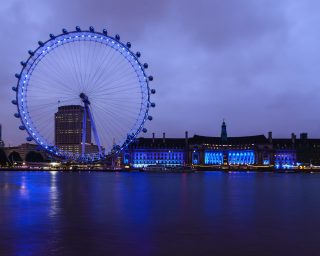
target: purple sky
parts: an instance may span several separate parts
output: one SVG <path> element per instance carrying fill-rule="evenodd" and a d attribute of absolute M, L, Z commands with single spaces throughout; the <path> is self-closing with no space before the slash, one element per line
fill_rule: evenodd
<path fill-rule="evenodd" d="M 3 138 L 7 144 L 16 144 L 25 141 L 26 133 L 18 130 L 19 121 L 12 116 L 16 109 L 10 102 L 14 97 L 11 87 L 17 82 L 13 75 L 20 70 L 20 61 L 27 58 L 27 50 L 36 48 L 38 40 L 46 41 L 49 33 L 58 34 L 64 27 L 70 30 L 77 25 L 87 29 L 92 24 L 98 31 L 107 28 L 112 35 L 119 33 L 123 41 L 132 41 L 133 51 L 142 51 L 142 62 L 148 62 L 150 67 L 148 71 L 156 80 L 150 85 L 158 91 L 153 99 L 158 106 L 151 112 L 155 120 L 147 123 L 148 137 L 154 131 L 159 137 L 164 130 L 168 136 L 184 136 L 184 131 L 188 130 L 190 135 L 197 134 L 219 136 L 222 119 L 226 119 L 229 136 L 265 134 L 271 129 L 276 137 L 289 137 L 291 132 L 308 132 L 310 137 L 320 137 L 320 117 L 318 113 L 320 94 L 320 28 L 320 2 L 316 0 L 304 1 L 280 0 L 199 0 L 195 1 L 173 0 L 152 1 L 148 0 L 131 1 L 87 0 L 50 1 L 38 0 L 7 0 L 0 4 L 1 59 L 0 74 L 0 122 L 3 126 Z"/>

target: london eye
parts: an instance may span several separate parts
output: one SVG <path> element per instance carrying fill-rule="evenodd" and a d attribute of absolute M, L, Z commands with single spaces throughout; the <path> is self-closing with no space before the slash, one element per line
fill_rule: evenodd
<path fill-rule="evenodd" d="M 155 89 L 150 89 L 149 82 L 153 80 L 153 76 L 147 76 L 146 71 L 148 64 L 140 61 L 141 53 L 131 51 L 131 42 L 121 43 L 119 34 L 111 37 L 105 29 L 101 32 L 96 32 L 92 26 L 87 30 L 81 30 L 79 26 L 73 32 L 63 29 L 61 34 L 57 35 L 50 34 L 50 39 L 44 42 L 39 41 L 37 50 L 29 51 L 29 56 L 27 60 L 21 62 L 22 67 L 21 72 L 15 75 L 18 80 L 17 85 L 12 88 L 16 95 L 12 103 L 17 106 L 17 112 L 13 115 L 21 120 L 20 130 L 25 130 L 28 134 L 26 140 L 35 142 L 43 149 L 54 156 L 68 161 L 87 162 L 92 162 L 104 159 L 108 156 L 119 153 L 133 141 L 140 132 L 148 132 L 144 125 L 147 120 L 152 120 L 149 109 L 156 106 L 151 100 L 151 94 L 155 94 Z"/>

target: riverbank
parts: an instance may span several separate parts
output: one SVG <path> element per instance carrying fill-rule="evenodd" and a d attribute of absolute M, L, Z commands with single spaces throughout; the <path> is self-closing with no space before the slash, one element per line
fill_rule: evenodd
<path fill-rule="evenodd" d="M 58 172 L 134 172 L 157 173 L 191 173 L 212 172 L 235 173 L 280 173 L 320 173 L 320 169 L 266 169 L 268 168 L 262 169 L 196 169 L 193 171 L 173 170 L 175 169 L 163 171 L 146 171 L 139 169 L 125 169 L 127 168 L 119 169 L 97 168 L 87 168 L 79 169 L 75 168 L 71 169 L 53 168 L 49 169 L 45 168 L 0 168 L 0 172 L 20 171 L 21 172 L 53 172 L 51 171 Z"/>

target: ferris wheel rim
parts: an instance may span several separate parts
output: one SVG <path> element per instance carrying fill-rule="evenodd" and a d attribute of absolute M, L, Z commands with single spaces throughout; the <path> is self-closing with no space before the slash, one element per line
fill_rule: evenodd
<path fill-rule="evenodd" d="M 26 62 L 21 62 L 22 68 L 20 72 L 16 77 L 18 78 L 16 90 L 16 96 L 15 105 L 17 105 L 18 112 L 14 115 L 19 118 L 22 124 L 19 128 L 22 130 L 26 130 L 29 136 L 26 140 L 35 142 L 46 151 L 59 157 L 79 161 L 92 161 L 99 160 L 102 156 L 96 153 L 87 153 L 85 159 L 73 153 L 63 151 L 54 145 L 50 145 L 35 128 L 32 123 L 32 118 L 29 114 L 27 100 L 24 91 L 26 91 L 29 85 L 29 81 L 32 76 L 32 72 L 36 69 L 39 63 L 46 55 L 63 45 L 77 41 L 92 41 L 103 44 L 120 52 L 127 61 L 131 64 L 132 68 L 139 78 L 139 86 L 141 89 L 144 86 L 146 90 L 147 103 L 141 115 L 142 108 L 135 122 L 139 122 L 135 130 L 132 134 L 131 132 L 136 125 L 135 123 L 130 130 L 127 138 L 122 145 L 118 145 L 112 149 L 112 153 L 118 153 L 128 146 L 137 136 L 142 131 L 146 132 L 144 125 L 147 119 L 152 120 L 149 115 L 149 108 L 156 105 L 150 101 L 150 94 L 154 93 L 154 89 L 150 91 L 149 82 L 153 80 L 152 76 L 148 77 L 144 69 L 148 67 L 147 63 L 143 64 L 139 61 L 140 54 L 138 51 L 136 54 L 130 50 L 131 44 L 129 43 L 125 44 L 120 41 L 120 37 L 117 35 L 113 37 L 107 34 L 105 30 L 101 33 L 93 30 L 91 26 L 89 30 L 79 30 L 77 26 L 76 31 L 71 31 L 69 32 L 64 29 L 62 33 L 56 36 L 50 35 L 50 39 L 44 42 L 38 41 L 39 46 L 33 51 L 29 51 L 30 56 L 28 58 Z M 124 54 L 125 52 L 132 60 L 131 62 Z M 111 46 L 115 44 L 115 48 Z M 143 82 L 140 78 L 143 77 Z"/>

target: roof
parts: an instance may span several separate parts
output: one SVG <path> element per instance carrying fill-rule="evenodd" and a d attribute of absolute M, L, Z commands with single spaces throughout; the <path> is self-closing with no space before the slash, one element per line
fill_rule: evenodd
<path fill-rule="evenodd" d="M 195 135 L 187 140 L 189 144 L 228 144 L 236 145 L 255 144 L 267 144 L 268 142 L 267 138 L 263 135 L 250 136 L 238 137 L 228 137 L 226 142 L 222 142 L 220 137 L 211 137 L 205 136 Z M 146 147 L 167 148 L 182 148 L 186 146 L 186 142 L 185 138 L 164 138 L 166 139 L 160 138 L 146 138 L 140 137 L 135 142 L 130 145 L 130 147 L 135 147 L 142 148 Z"/>
<path fill-rule="evenodd" d="M 230 144 L 234 145 L 245 144 L 267 144 L 268 142 L 267 138 L 263 135 L 248 136 L 236 137 L 228 137 L 226 142 L 222 142 L 220 137 L 210 137 L 206 136 L 194 135 L 194 137 L 189 140 L 190 145 L 191 144 Z"/>
<path fill-rule="evenodd" d="M 145 138 L 141 137 L 137 139 L 136 140 L 136 141 L 131 144 L 130 147 L 147 147 L 166 148 L 181 148 L 185 147 L 185 139 L 183 138 L 164 138 L 166 139 L 160 138 L 154 138 L 156 139 L 150 138 Z"/>

